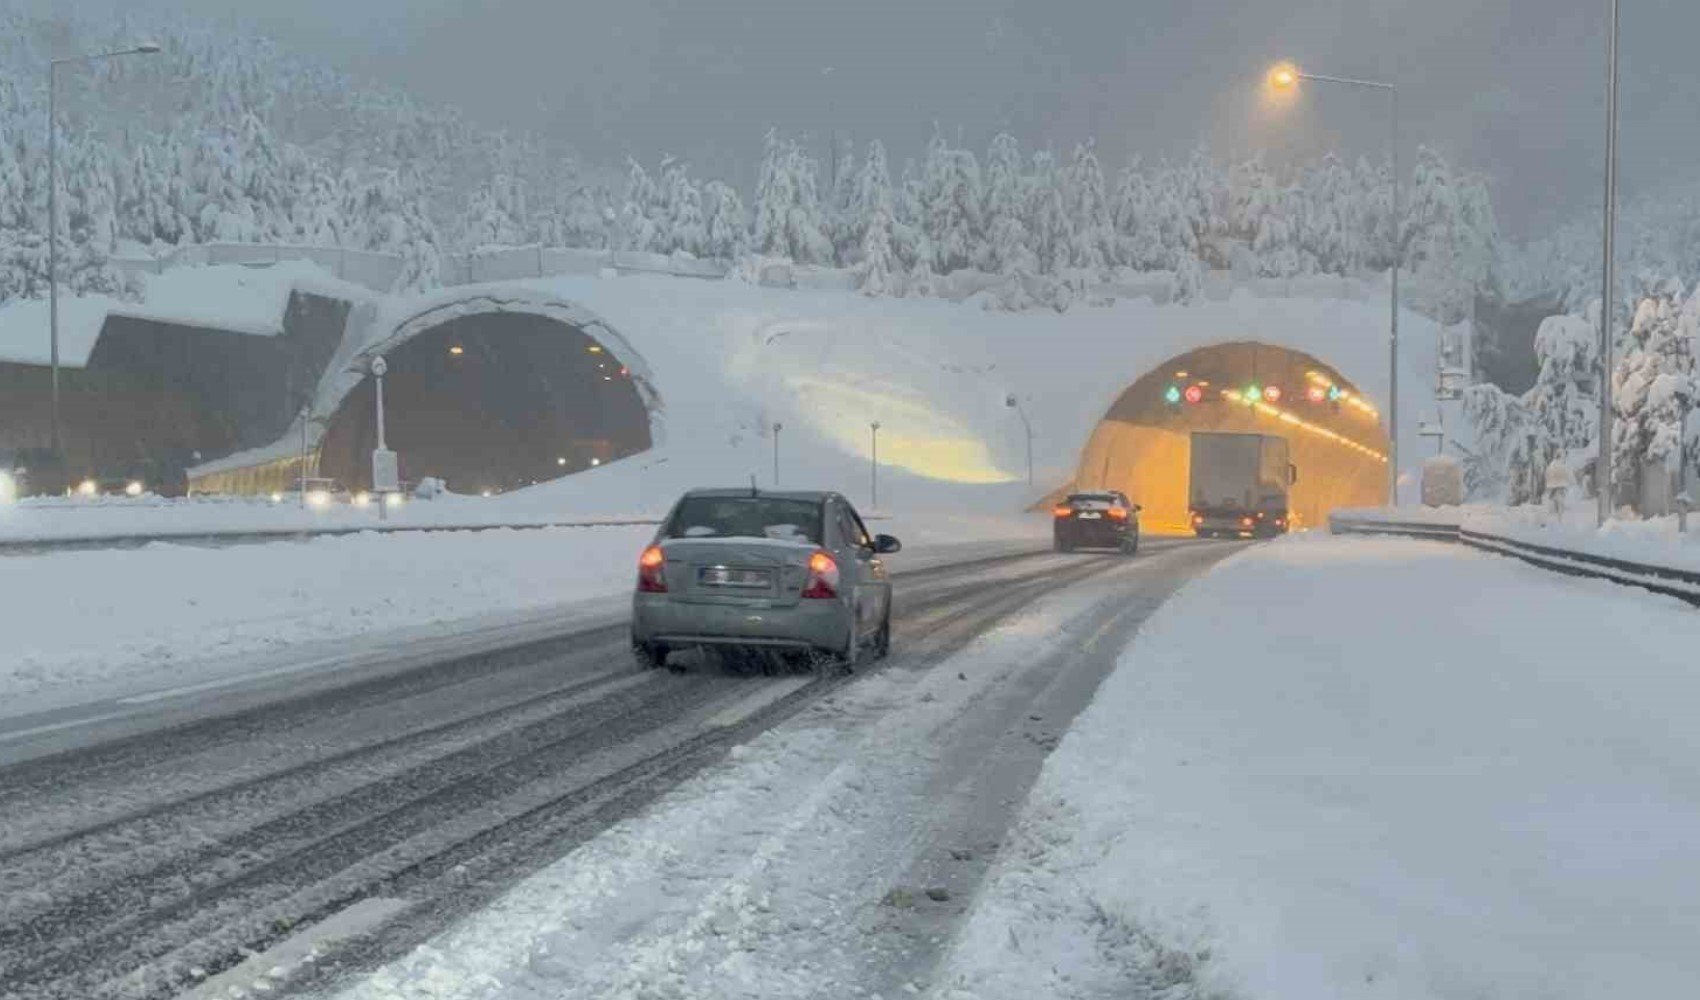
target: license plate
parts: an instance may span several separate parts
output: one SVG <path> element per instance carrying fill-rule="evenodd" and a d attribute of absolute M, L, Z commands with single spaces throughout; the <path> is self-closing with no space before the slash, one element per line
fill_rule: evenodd
<path fill-rule="evenodd" d="M 1077 515 L 1079 519 L 1085 520 L 1090 519 L 1101 519 L 1102 515 L 1096 512 L 1082 512 Z"/>
<path fill-rule="evenodd" d="M 705 585 L 711 586 L 758 589 L 770 588 L 772 584 L 772 573 L 766 570 L 744 569 L 716 566 L 699 569 L 699 582 Z"/>

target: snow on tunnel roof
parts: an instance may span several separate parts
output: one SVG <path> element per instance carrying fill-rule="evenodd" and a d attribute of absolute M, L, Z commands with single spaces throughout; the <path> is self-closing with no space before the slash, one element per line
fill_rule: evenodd
<path fill-rule="evenodd" d="M 308 261 L 284 261 L 262 267 L 223 265 L 174 268 L 158 275 L 142 275 L 144 294 L 139 302 L 122 301 L 105 295 L 72 296 L 62 294 L 59 301 L 60 365 L 77 369 L 86 365 L 109 317 L 116 316 L 218 330 L 240 335 L 273 336 L 280 334 L 291 294 L 299 290 L 357 302 L 373 296 L 363 287 L 342 281 Z M 50 308 L 47 299 L 22 299 L 0 304 L 0 362 L 46 365 L 50 363 Z"/>

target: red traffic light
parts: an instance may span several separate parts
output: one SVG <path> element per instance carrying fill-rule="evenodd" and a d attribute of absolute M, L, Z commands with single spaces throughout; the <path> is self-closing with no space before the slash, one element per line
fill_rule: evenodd
<path fill-rule="evenodd" d="M 1307 390 L 1307 397 L 1310 403 L 1320 403 L 1324 402 L 1327 396 L 1327 392 L 1324 387 L 1317 385 L 1312 385 Z"/>
<path fill-rule="evenodd" d="M 1200 386 L 1196 384 L 1187 387 L 1184 392 L 1184 397 L 1187 403 L 1192 404 L 1196 404 L 1201 402 L 1204 396 L 1204 389 Z"/>
<path fill-rule="evenodd" d="M 1266 401 L 1270 403 L 1276 403 L 1282 398 L 1282 391 L 1278 386 L 1270 385 L 1263 388 L 1263 395 Z"/>

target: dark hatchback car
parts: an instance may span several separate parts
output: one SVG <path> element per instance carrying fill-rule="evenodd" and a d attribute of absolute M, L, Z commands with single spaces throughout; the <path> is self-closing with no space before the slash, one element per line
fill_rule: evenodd
<path fill-rule="evenodd" d="M 1055 551 L 1070 552 L 1078 548 L 1114 548 L 1129 556 L 1137 552 L 1140 536 L 1138 513 L 1142 508 L 1117 491 L 1071 494 L 1053 509 L 1053 538 Z"/>

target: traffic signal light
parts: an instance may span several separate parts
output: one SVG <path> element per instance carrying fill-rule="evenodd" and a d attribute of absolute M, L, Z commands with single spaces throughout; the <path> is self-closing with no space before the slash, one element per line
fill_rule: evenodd
<path fill-rule="evenodd" d="M 1182 392 L 1178 386 L 1171 384 L 1166 389 L 1164 393 L 1164 398 L 1167 404 L 1174 405 L 1180 403 L 1182 396 Z"/>
<path fill-rule="evenodd" d="M 1325 401 L 1327 397 L 1327 390 L 1323 387 L 1319 385 L 1312 385 L 1307 390 L 1307 399 L 1314 404 L 1319 404 Z"/>
<path fill-rule="evenodd" d="M 1327 392 L 1327 397 L 1330 402 L 1339 402 L 1343 394 L 1339 387 L 1335 385 L 1330 385 Z"/>
<path fill-rule="evenodd" d="M 1184 397 L 1187 403 L 1192 404 L 1197 404 L 1203 401 L 1204 395 L 1204 390 L 1202 386 L 1195 384 L 1187 387 L 1184 393 Z"/>
<path fill-rule="evenodd" d="M 1264 386 L 1263 393 L 1264 399 L 1271 404 L 1278 403 L 1282 397 L 1282 390 L 1277 386 L 1274 385 Z"/>
<path fill-rule="evenodd" d="M 1260 387 L 1254 383 L 1246 388 L 1242 394 L 1243 401 L 1248 404 L 1253 404 L 1259 401 L 1262 397 L 1262 391 Z"/>

